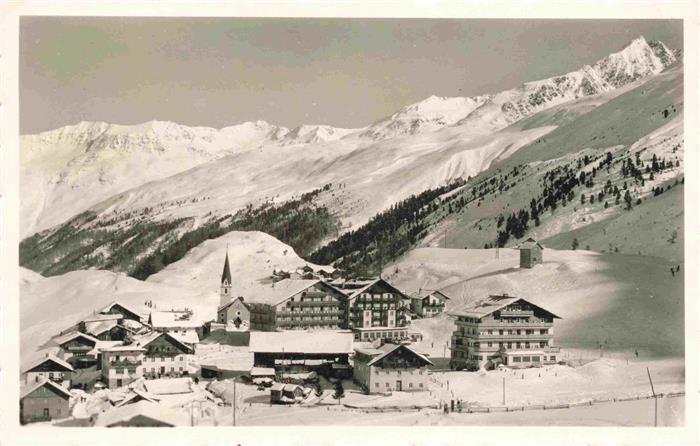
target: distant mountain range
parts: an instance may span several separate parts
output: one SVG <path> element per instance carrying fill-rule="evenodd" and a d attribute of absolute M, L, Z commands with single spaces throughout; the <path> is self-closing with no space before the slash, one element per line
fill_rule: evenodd
<path fill-rule="evenodd" d="M 532 155 L 553 132 L 568 131 L 575 135 L 596 132 L 607 140 L 564 138 L 546 153 L 572 153 L 588 146 L 607 147 L 632 136 L 615 135 L 602 127 L 591 127 L 592 111 L 664 74 L 681 56 L 660 42 L 648 41 L 640 37 L 618 52 L 571 73 L 527 83 L 515 89 L 468 98 L 443 98 L 433 96 L 403 109 L 393 115 L 361 129 L 341 129 L 323 125 L 303 126 L 290 130 L 260 120 L 220 129 L 182 126 L 174 123 L 154 121 L 134 126 L 87 122 L 21 138 L 21 235 L 26 238 L 36 233 L 39 241 L 59 231 L 70 233 L 84 231 L 118 231 L 147 221 L 159 224 L 172 222 L 172 227 L 143 251 L 133 252 L 135 260 L 191 231 L 246 208 L 279 204 L 315 189 L 324 188 L 314 199 L 314 205 L 325 208 L 336 221 L 338 230 L 329 239 L 359 227 L 400 200 L 458 179 L 467 180 L 510 160 L 539 161 L 546 158 Z M 79 254 L 67 237 L 55 262 L 69 261 Z M 633 96 L 638 111 L 654 106 L 667 107 L 656 98 L 647 100 L 642 94 Z M 110 268 L 109 256 L 113 248 L 99 249 L 102 259 L 95 267 Z M 87 210 L 92 217 L 66 226 L 65 222 Z M 662 83 L 654 89 L 678 88 L 678 81 Z M 615 117 L 609 113 L 599 113 L 606 121 Z M 567 141 L 576 141 L 577 147 L 567 147 Z M 647 123 L 639 129 L 653 128 Z M 653 125 L 663 125 L 654 118 Z M 40 242 L 34 248 L 44 249 Z"/>

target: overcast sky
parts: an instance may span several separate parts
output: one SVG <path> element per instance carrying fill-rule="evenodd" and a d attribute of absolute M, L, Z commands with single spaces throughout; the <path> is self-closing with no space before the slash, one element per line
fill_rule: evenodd
<path fill-rule="evenodd" d="M 526 81 L 539 79 L 577 69 L 625 46 L 631 39 L 643 35 L 648 39 L 660 39 L 671 48 L 682 48 L 682 21 L 628 20 L 503 20 L 287 19 L 117 18 L 22 17 L 20 37 L 20 127 L 23 134 L 47 130 L 85 120 L 125 124 L 134 124 L 156 119 L 218 128 L 250 120 L 262 120 L 289 127 L 305 124 L 327 124 L 339 127 L 362 127 L 428 96 L 469 96 L 512 88 Z"/>

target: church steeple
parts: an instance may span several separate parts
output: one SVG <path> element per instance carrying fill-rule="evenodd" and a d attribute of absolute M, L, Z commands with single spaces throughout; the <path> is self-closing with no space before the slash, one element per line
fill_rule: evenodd
<path fill-rule="evenodd" d="M 229 260 L 228 255 L 228 245 L 227 249 L 224 266 L 221 279 L 220 302 L 220 306 L 227 304 L 231 298 L 231 294 L 232 278 L 230 270 Z"/>

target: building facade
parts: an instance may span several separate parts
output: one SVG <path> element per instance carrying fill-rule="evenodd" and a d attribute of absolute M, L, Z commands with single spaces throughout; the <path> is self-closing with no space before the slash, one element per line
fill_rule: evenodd
<path fill-rule="evenodd" d="M 70 388 L 71 378 L 74 368 L 67 362 L 53 355 L 49 355 L 35 362 L 23 372 L 25 379 L 25 384 L 30 385 L 35 385 L 44 380 L 48 380 L 57 384 L 65 388 Z"/>
<path fill-rule="evenodd" d="M 348 299 L 348 326 L 353 330 L 356 341 L 373 341 L 377 339 L 404 339 L 408 337 L 408 326 L 410 322 L 410 297 L 380 278 L 364 283 L 361 287 L 353 290 L 345 284 L 345 290 L 350 293 Z"/>
<path fill-rule="evenodd" d="M 355 354 L 353 360 L 353 378 L 372 393 L 383 393 L 391 391 L 424 391 L 428 389 L 428 366 L 432 365 L 431 361 L 423 355 L 404 345 L 385 344 L 378 349 L 355 349 Z"/>
<path fill-rule="evenodd" d="M 69 417 L 71 415 L 69 406 L 71 395 L 66 389 L 49 380 L 44 379 L 34 385 L 20 397 L 20 418 L 22 424 L 37 422 L 47 421 Z"/>
<path fill-rule="evenodd" d="M 237 297 L 217 309 L 217 322 L 226 326 L 227 330 L 232 331 L 236 330 L 245 331 L 250 329 L 251 313 L 248 305 L 244 301 L 244 297 Z"/>
<path fill-rule="evenodd" d="M 533 268 L 537 264 L 542 263 L 543 259 L 543 255 L 542 255 L 544 247 L 538 242 L 532 238 L 529 238 L 518 246 L 520 256 L 520 268 Z"/>
<path fill-rule="evenodd" d="M 451 339 L 451 368 L 479 368 L 489 365 L 493 366 L 501 364 L 511 367 L 529 367 L 556 363 L 559 358 L 559 347 L 554 346 L 554 319 L 561 318 L 547 310 L 518 297 L 504 295 L 492 296 L 473 302 L 463 310 L 454 314 L 456 328 Z"/>
<path fill-rule="evenodd" d="M 449 300 L 449 297 L 440 291 L 428 291 L 419 294 L 411 298 L 411 307 L 414 313 L 419 316 L 425 318 L 433 317 L 444 312 L 447 300 Z"/>
<path fill-rule="evenodd" d="M 109 389 L 125 386 L 143 376 L 143 359 L 145 348 L 135 345 L 126 345 L 122 346 L 109 347 L 102 350 L 101 374 L 102 380 Z"/>
<path fill-rule="evenodd" d="M 93 366 L 97 360 L 97 351 L 96 347 L 99 340 L 89 335 L 79 332 L 75 332 L 63 338 L 58 341 L 60 349 L 60 356 L 75 368 L 81 369 Z"/>
<path fill-rule="evenodd" d="M 194 352 L 192 348 L 177 339 L 168 333 L 163 333 L 155 332 L 135 342 L 138 346 L 144 349 L 142 360 L 143 376 L 150 378 L 158 378 L 166 376 L 171 377 L 178 377 L 189 374 L 188 369 L 191 356 Z"/>

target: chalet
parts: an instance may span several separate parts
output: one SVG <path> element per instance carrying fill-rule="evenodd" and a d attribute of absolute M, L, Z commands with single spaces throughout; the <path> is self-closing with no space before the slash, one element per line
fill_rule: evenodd
<path fill-rule="evenodd" d="M 353 335 L 348 332 L 325 332 L 321 334 L 317 332 L 289 331 L 285 332 L 251 332 L 249 350 L 254 354 L 254 367 L 275 367 L 275 365 L 319 365 L 325 363 L 333 363 L 348 364 L 352 347 Z"/>
<path fill-rule="evenodd" d="M 250 329 L 250 308 L 244 301 L 244 297 L 237 297 L 217 309 L 217 322 L 226 326 L 226 330 L 231 331 L 245 331 Z"/>
<path fill-rule="evenodd" d="M 355 380 L 367 388 L 370 393 L 383 393 L 389 391 L 426 391 L 428 386 L 428 366 L 433 365 L 429 359 L 405 345 L 385 344 L 377 349 L 361 348 L 356 348 L 353 363 L 353 372 Z"/>
<path fill-rule="evenodd" d="M 541 244 L 532 238 L 528 238 L 517 247 L 520 253 L 520 268 L 531 268 L 538 264 L 542 263 L 543 259 L 542 253 L 544 248 Z"/>
<path fill-rule="evenodd" d="M 97 338 L 81 332 L 74 332 L 57 340 L 60 350 L 62 359 L 68 361 L 74 368 L 79 369 L 87 368 L 96 364 L 98 353 L 96 348 L 100 342 Z"/>
<path fill-rule="evenodd" d="M 416 295 L 411 298 L 411 308 L 416 315 L 425 318 L 433 317 L 443 312 L 445 308 L 446 302 L 450 298 L 445 294 L 438 290 L 422 290 Z"/>
<path fill-rule="evenodd" d="M 554 320 L 560 317 L 545 309 L 522 298 L 503 294 L 474 301 L 459 311 L 454 313 L 456 327 L 451 340 L 451 368 L 477 368 L 502 364 L 511 367 L 526 367 L 552 364 L 558 362 L 559 348 L 553 345 Z"/>
<path fill-rule="evenodd" d="M 143 376 L 143 357 L 145 348 L 135 345 L 120 345 L 102 349 L 101 374 L 102 380 L 110 389 L 127 385 L 139 379 Z"/>
<path fill-rule="evenodd" d="M 22 424 L 65 418 L 70 417 L 70 398 L 72 396 L 68 390 L 49 379 L 42 379 L 21 395 L 20 400 L 20 419 Z"/>
<path fill-rule="evenodd" d="M 176 377 L 188 374 L 189 360 L 190 356 L 194 353 L 194 349 L 188 345 L 182 342 L 169 333 L 154 332 L 144 337 L 134 339 L 135 345 L 145 350 L 142 357 L 143 372 L 143 376 L 150 378 L 154 378 L 164 376 Z"/>
<path fill-rule="evenodd" d="M 271 404 L 291 404 L 302 401 L 310 392 L 301 386 L 296 384 L 289 384 L 275 383 L 270 388 L 270 400 Z"/>
<path fill-rule="evenodd" d="M 74 368 L 67 362 L 53 355 L 48 355 L 36 361 L 23 372 L 25 376 L 25 384 L 29 385 L 33 385 L 38 383 L 44 379 L 47 379 L 65 388 L 70 388 L 71 378 Z"/>
<path fill-rule="evenodd" d="M 352 282 L 346 282 L 341 285 L 343 290 L 348 293 L 348 326 L 353 330 L 356 341 L 373 341 L 377 339 L 407 339 L 407 332 L 410 319 L 410 298 L 405 294 L 384 280 L 380 278 L 362 283 Z"/>
<path fill-rule="evenodd" d="M 139 311 L 132 307 L 117 301 L 113 301 L 101 310 L 100 311 L 101 314 L 117 314 L 121 315 L 123 320 L 130 320 L 138 322 L 142 322 L 144 318 Z"/>
<path fill-rule="evenodd" d="M 166 311 L 151 311 L 148 321 L 148 324 L 152 326 L 153 330 L 170 334 L 182 342 L 192 347 L 197 344 L 204 334 L 204 321 L 190 309 L 178 310 L 172 310 Z"/>

